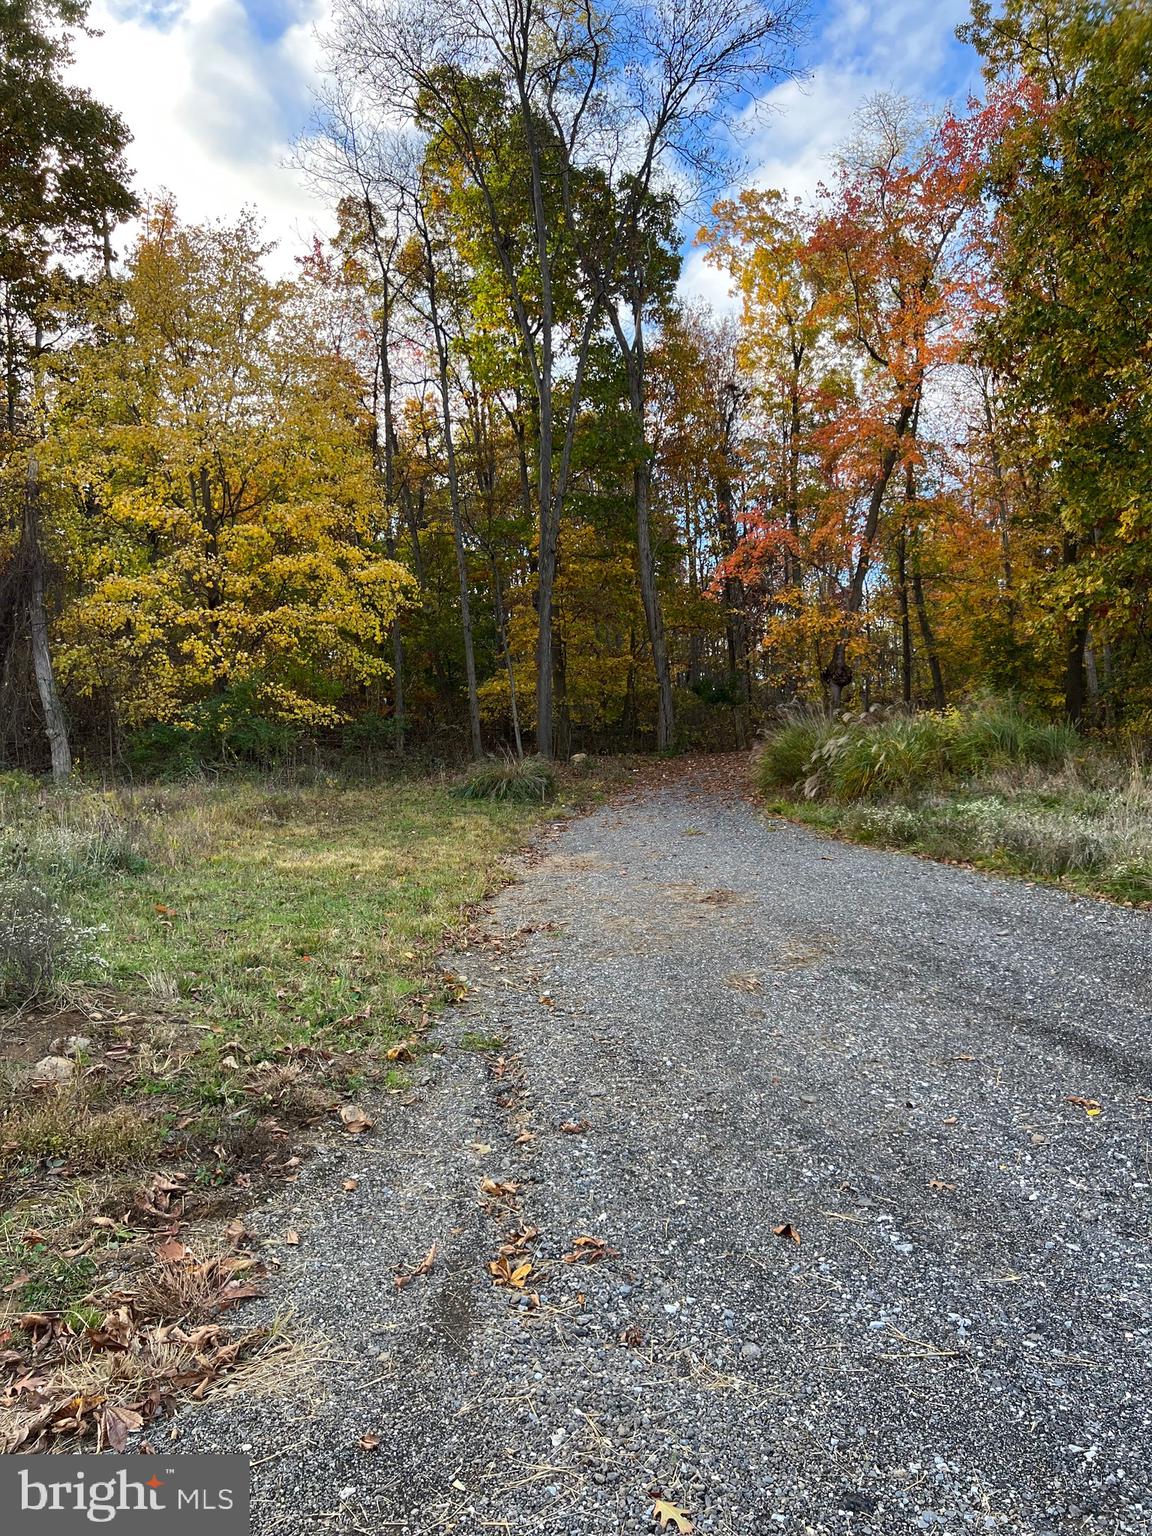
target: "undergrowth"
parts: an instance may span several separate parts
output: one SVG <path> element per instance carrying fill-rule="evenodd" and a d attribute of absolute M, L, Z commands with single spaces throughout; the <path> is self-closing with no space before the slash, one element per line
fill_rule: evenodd
<path fill-rule="evenodd" d="M 1068 724 L 1038 720 L 1001 703 L 970 710 L 889 718 L 861 717 L 833 720 L 810 715 L 790 722 L 768 739 L 758 766 L 759 787 L 769 803 L 781 812 L 854 840 L 1050 881 L 1125 902 L 1152 902 L 1152 780 L 1139 762 L 1085 743 Z"/>

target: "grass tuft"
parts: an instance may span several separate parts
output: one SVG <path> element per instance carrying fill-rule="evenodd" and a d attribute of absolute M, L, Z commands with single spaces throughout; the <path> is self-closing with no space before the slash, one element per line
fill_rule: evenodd
<path fill-rule="evenodd" d="M 538 757 L 530 757 L 519 760 L 509 757 L 490 759 L 476 766 L 462 784 L 460 790 L 462 797 L 469 800 L 489 800 L 512 803 L 543 803 L 554 796 L 556 789 L 555 776 L 550 764 Z"/>

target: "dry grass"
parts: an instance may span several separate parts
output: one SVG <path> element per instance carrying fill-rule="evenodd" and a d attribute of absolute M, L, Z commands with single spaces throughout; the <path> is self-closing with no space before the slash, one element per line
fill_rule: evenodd
<path fill-rule="evenodd" d="M 1053 768 L 999 766 L 947 791 L 940 788 L 848 804 L 804 801 L 777 802 L 777 808 L 817 826 L 866 843 L 910 850 L 934 857 L 1066 884 L 1073 888 L 1129 903 L 1152 903 L 1152 776 L 1142 764 L 1097 751 L 1084 753 Z"/>

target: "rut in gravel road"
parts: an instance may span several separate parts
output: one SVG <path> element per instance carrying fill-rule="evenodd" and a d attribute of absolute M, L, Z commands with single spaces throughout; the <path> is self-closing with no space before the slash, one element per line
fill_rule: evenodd
<path fill-rule="evenodd" d="M 1103 1536 L 1151 1530 L 1149 1151 L 1150 920 L 1147 915 L 906 857 L 830 843 L 694 781 L 691 768 L 677 778 L 549 832 L 515 884 L 492 903 L 475 944 L 451 961 L 472 990 L 441 1028 L 443 1053 L 409 1107 L 379 1106 L 380 1134 L 323 1150 L 260 1227 L 269 1240 L 294 1227 L 271 1303 L 326 1334 L 325 1363 L 307 1392 L 219 1401 L 181 1419 L 179 1449 L 244 1449 L 256 1465 L 256 1530 L 553 1535 L 652 1531 L 657 1497 L 685 1515 L 667 1528 L 745 1536 L 763 1533 L 1013 1532 L 1026 1536 Z M 522 1296 L 489 1273 L 503 1243 L 510 1273 L 529 1262 Z M 435 1241 L 435 1268 L 397 1290 L 395 1268 L 413 1268 Z"/>

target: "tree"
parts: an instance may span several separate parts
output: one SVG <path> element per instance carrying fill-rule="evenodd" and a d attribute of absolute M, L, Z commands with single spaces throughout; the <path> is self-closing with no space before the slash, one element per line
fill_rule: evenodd
<path fill-rule="evenodd" d="M 997 378 L 1033 483 L 1041 487 L 1048 505 L 1052 555 L 1032 588 L 1041 614 L 1034 635 L 1052 659 L 1065 711 L 1074 721 L 1083 718 L 1098 648 L 1116 687 L 1133 686 L 1146 708 L 1152 697 L 1146 638 L 1152 472 L 1146 448 L 1152 428 L 1152 296 L 1146 276 L 1152 256 L 1152 148 L 1145 126 L 1152 73 L 1152 18 L 1146 5 L 1075 0 L 1013 0 L 998 17 L 980 2 L 964 35 L 984 52 L 988 79 L 1017 98 L 1021 107 L 1006 123 L 988 173 L 997 213 L 990 253 L 1001 302 L 982 329 L 982 354 Z"/>
<path fill-rule="evenodd" d="M 23 454 L 24 472 L 8 480 L 16 489 L 4 510 L 12 530 L 6 567 L 0 575 L 0 634 L 4 639 L 3 676 L 9 706 L 21 692 L 21 643 L 28 636 L 33 674 L 49 741 L 54 778 L 67 777 L 72 758 L 51 659 L 46 588 L 48 570 L 42 543 L 42 499 L 32 423 L 27 411 L 34 367 L 66 325 L 88 260 L 97 252 L 106 275 L 111 265 L 111 229 L 135 209 L 123 156 L 130 135 L 120 118 L 63 77 L 72 57 L 66 28 L 83 26 L 87 6 L 80 0 L 14 0 L 0 9 L 0 349 L 3 353 L 4 411 L 0 458 Z"/>
<path fill-rule="evenodd" d="M 382 551 L 370 428 L 353 366 L 326 347 L 318 320 L 325 308 L 305 286 L 270 282 L 261 268 L 266 249 L 251 216 L 232 226 L 182 226 L 168 202 L 151 209 L 119 291 L 101 295 L 101 342 L 71 350 L 51 386 L 53 473 L 71 490 L 60 560 L 67 565 L 73 597 L 61 617 L 60 667 L 67 685 L 80 696 L 104 691 L 118 720 L 131 727 L 157 721 L 185 727 L 209 713 L 248 713 L 307 726 L 331 725 L 346 717 L 348 703 L 389 673 L 383 650 L 391 621 L 408 599 L 411 577 Z"/>
<path fill-rule="evenodd" d="M 519 336 L 523 365 L 535 398 L 537 509 L 537 747 L 545 755 L 553 751 L 552 599 L 560 525 L 590 343 L 606 317 L 624 351 L 640 439 L 636 484 L 639 569 L 654 660 L 660 676 L 660 737 L 671 739 L 671 692 L 648 525 L 643 418 L 643 339 L 637 327 L 654 286 L 648 262 L 640 270 L 634 238 L 665 158 L 703 170 L 719 137 L 714 130 L 740 88 L 772 76 L 791 37 L 792 5 L 743 0 L 719 13 L 703 0 L 672 8 L 624 2 L 606 11 L 555 4 L 507 6 L 460 0 L 342 0 L 330 53 L 340 79 L 360 81 L 387 110 L 412 117 L 426 130 L 442 168 L 459 167 L 466 178 L 494 266 L 499 270 Z M 563 295 L 565 267 L 573 250 L 579 258 L 579 283 Z M 630 321 L 624 325 L 612 299 L 617 286 Z"/>

